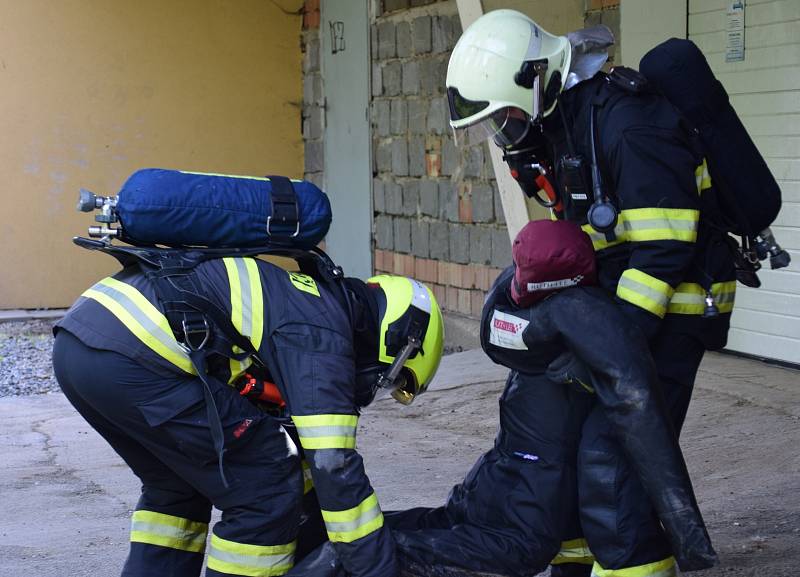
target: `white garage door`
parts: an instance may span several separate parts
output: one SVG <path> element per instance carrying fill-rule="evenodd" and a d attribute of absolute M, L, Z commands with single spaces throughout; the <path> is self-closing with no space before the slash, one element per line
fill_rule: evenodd
<path fill-rule="evenodd" d="M 783 208 L 772 228 L 779 243 L 790 252 L 793 261 L 790 267 L 776 271 L 763 270 L 759 274 L 763 286 L 758 289 L 750 289 L 739 284 L 728 349 L 793 363 L 800 363 L 800 0 L 746 0 L 745 17 L 745 61 L 725 63 L 727 9 L 731 0 L 689 0 L 688 35 L 705 53 L 715 73 L 731 96 L 731 101 L 780 184 L 783 194 Z"/>

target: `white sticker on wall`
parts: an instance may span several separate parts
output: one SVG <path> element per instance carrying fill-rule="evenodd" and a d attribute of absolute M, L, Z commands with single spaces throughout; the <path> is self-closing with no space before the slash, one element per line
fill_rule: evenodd
<path fill-rule="evenodd" d="M 530 322 L 513 315 L 494 310 L 491 321 L 489 342 L 494 345 L 503 348 L 521 350 L 529 350 L 523 339 L 523 334 Z"/>
<path fill-rule="evenodd" d="M 744 0 L 737 0 L 728 3 L 727 13 L 725 62 L 731 62 L 741 61 L 745 60 L 745 4 Z"/>

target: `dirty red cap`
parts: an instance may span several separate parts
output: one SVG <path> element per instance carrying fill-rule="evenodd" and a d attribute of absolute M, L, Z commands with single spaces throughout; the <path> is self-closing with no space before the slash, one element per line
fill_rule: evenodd
<path fill-rule="evenodd" d="M 511 297 L 519 307 L 527 307 L 543 299 L 553 292 L 574 286 L 597 284 L 597 276 L 594 252 L 591 240 L 575 223 L 567 221 L 538 220 L 529 222 L 519 233 L 514 241 L 512 249 L 513 259 L 516 266 L 515 277 L 511 284 Z"/>

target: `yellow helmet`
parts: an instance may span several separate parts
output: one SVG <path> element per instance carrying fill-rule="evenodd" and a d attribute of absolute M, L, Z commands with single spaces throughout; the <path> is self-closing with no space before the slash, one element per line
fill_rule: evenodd
<path fill-rule="evenodd" d="M 444 330 L 441 310 L 431 290 L 422 283 L 404 276 L 378 275 L 367 280 L 367 285 L 376 289 L 379 329 L 378 361 L 391 366 L 379 376 L 378 387 L 390 390 L 394 399 L 403 404 L 410 404 L 415 397 L 426 390 L 437 370 L 443 353 Z"/>
<path fill-rule="evenodd" d="M 465 30 L 452 51 L 447 70 L 446 83 L 450 113 L 450 124 L 453 129 L 457 144 L 464 142 L 473 144 L 492 137 L 499 146 L 508 147 L 520 143 L 529 131 L 530 127 L 552 112 L 570 66 L 571 46 L 567 37 L 551 35 L 527 16 L 517 11 L 505 9 L 487 12 Z"/>

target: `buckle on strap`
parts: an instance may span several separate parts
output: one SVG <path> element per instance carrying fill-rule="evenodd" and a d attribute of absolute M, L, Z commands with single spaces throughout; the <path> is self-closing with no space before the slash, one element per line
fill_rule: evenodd
<path fill-rule="evenodd" d="M 201 351 L 208 343 L 211 336 L 211 328 L 207 320 L 204 316 L 199 317 L 202 321 L 202 325 L 195 321 L 190 321 L 185 315 L 181 323 L 183 334 L 184 346 L 191 351 Z"/>
<path fill-rule="evenodd" d="M 280 237 L 285 235 L 274 232 L 271 229 L 272 216 L 271 215 L 267 217 L 267 234 L 270 236 L 275 236 Z M 299 220 L 295 222 L 295 230 L 292 234 L 288 235 L 291 238 L 295 238 L 299 234 L 300 226 Z M 288 222 L 284 219 L 280 220 L 280 224 L 285 224 Z"/>
<path fill-rule="evenodd" d="M 298 201 L 296 193 L 290 179 L 283 176 L 268 175 L 271 185 L 271 215 L 267 217 L 267 233 L 271 236 L 290 238 L 296 237 L 300 230 Z M 289 229 L 282 232 L 272 231 L 273 224 Z M 295 232 L 290 232 L 293 227 Z"/>

